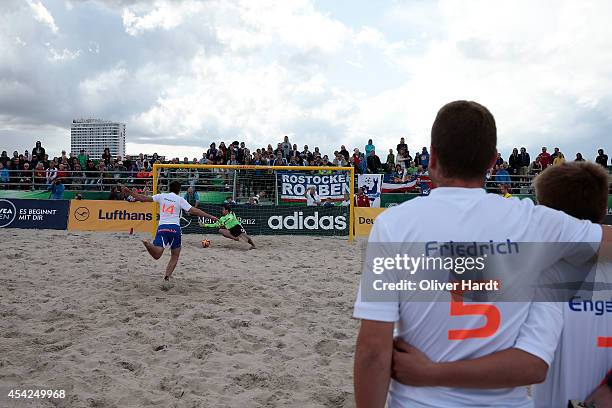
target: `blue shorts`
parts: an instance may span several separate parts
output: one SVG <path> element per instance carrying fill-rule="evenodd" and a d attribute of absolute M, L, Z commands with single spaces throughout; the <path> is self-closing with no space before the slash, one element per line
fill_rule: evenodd
<path fill-rule="evenodd" d="M 169 247 L 172 249 L 181 248 L 181 231 L 180 226 L 173 224 L 163 224 L 158 226 L 155 238 L 153 242 L 153 245 L 166 248 Z"/>

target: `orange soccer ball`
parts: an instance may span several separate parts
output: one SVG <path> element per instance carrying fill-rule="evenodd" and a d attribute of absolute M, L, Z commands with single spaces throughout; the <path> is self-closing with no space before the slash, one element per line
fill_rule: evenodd
<path fill-rule="evenodd" d="M 203 248 L 208 248 L 210 245 L 210 241 L 206 239 L 201 241 L 201 244 Z"/>

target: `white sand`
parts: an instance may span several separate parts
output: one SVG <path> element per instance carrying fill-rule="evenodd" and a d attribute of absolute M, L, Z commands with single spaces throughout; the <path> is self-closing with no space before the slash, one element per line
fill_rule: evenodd
<path fill-rule="evenodd" d="M 360 244 L 336 238 L 292 237 L 254 237 L 258 250 L 248 252 L 246 244 L 233 242 L 216 235 L 210 236 L 212 248 L 199 248 L 200 236 L 186 234 L 173 288 L 166 291 L 160 287 L 168 254 L 156 262 L 147 255 L 138 237 L 125 234 L 85 233 L 0 229 L 2 272 L 0 276 L 0 406 L 127 407 L 353 407 L 352 364 L 357 322 L 350 318 L 359 277 Z M 9 388 L 66 389 L 67 399 L 54 401 L 10 402 L 5 395 Z"/>

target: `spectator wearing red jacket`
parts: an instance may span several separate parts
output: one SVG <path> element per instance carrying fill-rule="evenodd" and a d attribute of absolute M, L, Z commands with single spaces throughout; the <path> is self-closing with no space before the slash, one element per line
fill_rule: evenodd
<path fill-rule="evenodd" d="M 350 161 L 354 168 L 356 173 L 361 174 L 361 158 L 360 160 L 359 150 L 355 147 L 353 156 L 351 156 Z"/>
<path fill-rule="evenodd" d="M 357 194 L 356 199 L 356 206 L 359 207 L 370 207 L 370 201 L 368 196 L 364 194 L 364 188 L 360 187 Z"/>
<path fill-rule="evenodd" d="M 552 164 L 553 160 L 553 159 L 549 153 L 548 154 L 547 149 L 546 147 L 542 147 L 542 152 L 538 155 L 537 159 L 540 164 L 541 164 L 542 168 L 542 170 L 545 170 L 548 166 Z"/>

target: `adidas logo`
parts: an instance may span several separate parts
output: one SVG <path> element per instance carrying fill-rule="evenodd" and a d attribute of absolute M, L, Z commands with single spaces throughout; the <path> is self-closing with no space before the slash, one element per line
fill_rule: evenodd
<path fill-rule="evenodd" d="M 299 230 L 303 229 L 314 230 L 343 230 L 347 228 L 347 221 L 346 216 L 342 215 L 336 216 L 319 216 L 319 212 L 316 212 L 312 215 L 306 216 L 300 211 L 295 211 L 293 215 L 285 216 L 278 215 L 269 217 L 268 222 L 268 226 L 274 230 L 280 230 L 284 229 L 289 230 Z"/>

